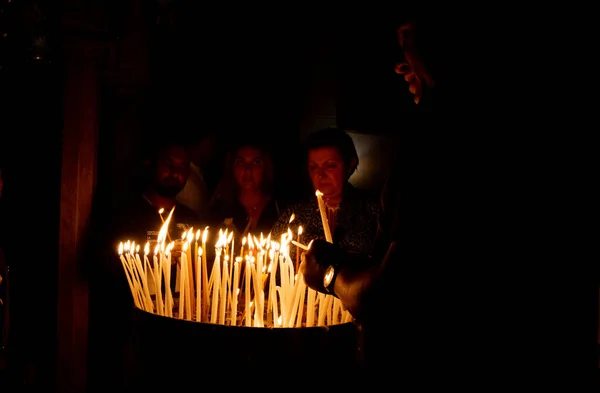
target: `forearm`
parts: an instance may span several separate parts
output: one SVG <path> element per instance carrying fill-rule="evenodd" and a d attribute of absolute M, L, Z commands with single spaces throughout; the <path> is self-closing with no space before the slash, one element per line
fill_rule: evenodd
<path fill-rule="evenodd" d="M 366 268 L 354 264 L 341 268 L 337 276 L 334 287 L 334 291 L 336 295 L 353 316 L 358 319 L 362 318 L 367 311 L 376 309 L 375 304 L 373 304 L 381 301 L 380 295 L 387 290 L 386 278 L 389 273 L 390 260 L 396 255 L 396 243 L 392 243 L 389 247 L 387 252 L 381 263 L 370 266 Z"/>

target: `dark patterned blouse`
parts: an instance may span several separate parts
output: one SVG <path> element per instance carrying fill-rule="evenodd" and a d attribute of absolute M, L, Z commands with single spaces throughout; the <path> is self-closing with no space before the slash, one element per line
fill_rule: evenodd
<path fill-rule="evenodd" d="M 381 207 L 378 195 L 366 190 L 361 190 L 349 185 L 345 191 L 335 219 L 335 226 L 332 230 L 333 242 L 339 245 L 342 249 L 351 252 L 370 254 L 373 250 L 378 230 L 379 221 L 381 216 Z M 307 245 L 313 239 L 325 239 L 325 237 L 316 195 L 309 200 L 296 203 L 283 211 L 271 230 L 271 240 L 279 242 L 281 239 L 281 235 L 291 229 L 295 241 L 297 242 L 298 226 L 302 225 L 303 229 L 300 238 L 300 243 Z M 291 258 L 295 259 L 296 247 L 292 246 L 290 250 Z M 290 223 L 291 214 L 295 214 L 295 219 Z"/>

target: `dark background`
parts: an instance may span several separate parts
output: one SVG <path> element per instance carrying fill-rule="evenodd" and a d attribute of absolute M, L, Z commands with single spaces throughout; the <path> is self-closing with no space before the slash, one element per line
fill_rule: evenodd
<path fill-rule="evenodd" d="M 0 0 L 0 163 L 5 185 L 0 203 L 3 234 L 0 239 L 11 264 L 12 327 L 11 336 L 16 360 L 11 363 L 10 375 L 44 391 L 55 383 L 57 340 L 57 269 L 58 263 L 64 125 L 98 113 L 98 193 L 116 196 L 128 183 L 144 142 L 168 132 L 193 135 L 215 134 L 224 142 L 242 132 L 271 136 L 275 150 L 279 152 L 282 187 L 293 199 L 307 190 L 301 152 L 297 148 L 308 133 L 323 126 L 338 125 L 354 136 L 361 156 L 360 183 L 372 187 L 380 186 L 387 157 L 393 155 L 386 137 L 391 134 L 411 132 L 397 127 L 400 120 L 416 111 L 402 80 L 392 69 L 399 56 L 394 19 L 387 17 L 393 10 L 308 9 L 304 7 L 285 9 L 216 9 L 196 1 L 100 1 Z M 98 79 L 97 106 L 75 113 L 63 111 L 71 93 L 64 92 L 71 79 L 88 70 L 70 57 L 75 51 L 95 58 L 99 70 L 89 78 Z M 79 94 L 85 95 L 88 87 L 81 85 Z"/>

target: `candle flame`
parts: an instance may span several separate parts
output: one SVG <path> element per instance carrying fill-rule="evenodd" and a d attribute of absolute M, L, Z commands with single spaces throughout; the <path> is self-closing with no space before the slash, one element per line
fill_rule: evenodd
<path fill-rule="evenodd" d="M 147 255 L 149 254 L 150 245 L 149 242 L 147 242 L 144 248 L 144 254 Z"/>
<path fill-rule="evenodd" d="M 303 231 L 303 227 L 300 225 L 298 228 L 298 236 L 299 236 L 301 235 Z"/>
<path fill-rule="evenodd" d="M 256 236 L 252 236 L 254 237 L 254 243 L 261 252 L 263 248 L 262 245 Z"/>
<path fill-rule="evenodd" d="M 187 231 L 183 231 L 182 234 L 181 238 L 184 242 L 185 240 L 187 235 Z"/>
<path fill-rule="evenodd" d="M 193 228 L 190 228 L 188 231 L 187 236 L 187 240 L 188 242 L 192 242 L 194 239 Z"/>
<path fill-rule="evenodd" d="M 162 243 L 160 242 L 164 242 L 167 236 L 168 231 L 168 227 L 174 211 L 175 207 L 174 205 L 169 214 L 169 215 L 162 226 L 160 230 L 157 238 L 157 242 Z"/>
<path fill-rule="evenodd" d="M 242 262 L 243 258 L 238 256 L 238 257 L 235 258 L 235 262 L 238 263 Z"/>
<path fill-rule="evenodd" d="M 155 247 L 154 254 L 157 255 L 159 251 L 160 247 L 158 243 Z"/>
<path fill-rule="evenodd" d="M 291 223 L 295 218 L 295 213 L 292 213 L 290 219 L 289 218 L 289 223 Z"/>
<path fill-rule="evenodd" d="M 118 252 L 120 256 L 121 254 L 122 256 L 123 252 L 124 247 L 123 242 L 120 242 L 118 248 Z"/>
<path fill-rule="evenodd" d="M 201 231 L 202 230 L 198 229 L 195 236 L 195 240 L 198 241 L 199 237 L 200 237 Z"/>
<path fill-rule="evenodd" d="M 248 236 L 248 242 L 249 248 L 253 249 L 254 247 L 254 243 L 251 236 L 249 234 Z"/>
<path fill-rule="evenodd" d="M 184 242 L 182 247 L 182 251 L 185 252 L 186 252 L 188 248 L 188 244 L 189 244 L 188 242 Z"/>
<path fill-rule="evenodd" d="M 319 197 L 323 196 L 323 193 L 318 190 L 316 190 L 315 194 L 318 198 Z"/>
<path fill-rule="evenodd" d="M 242 239 L 242 246 L 245 246 L 247 241 L 247 239 L 245 235 Z"/>
<path fill-rule="evenodd" d="M 202 243 L 206 243 L 208 233 L 208 229 L 209 227 L 207 226 L 204 231 L 202 235 Z"/>
<path fill-rule="evenodd" d="M 203 253 L 203 248 L 200 248 L 199 246 L 198 251 L 198 256 L 201 257 Z"/>
<path fill-rule="evenodd" d="M 312 239 L 307 246 L 308 248 L 309 249 L 310 249 L 314 240 L 315 239 Z"/>
<path fill-rule="evenodd" d="M 160 208 L 158 211 L 158 213 L 162 215 L 163 211 L 164 213 L 164 208 Z"/>
<path fill-rule="evenodd" d="M 138 243 L 136 246 L 136 251 L 134 251 L 138 254 L 139 254 L 140 246 Z"/>
<path fill-rule="evenodd" d="M 226 244 L 229 244 L 231 241 L 233 237 L 233 232 L 230 232 L 228 238 L 227 236 L 227 240 Z"/>

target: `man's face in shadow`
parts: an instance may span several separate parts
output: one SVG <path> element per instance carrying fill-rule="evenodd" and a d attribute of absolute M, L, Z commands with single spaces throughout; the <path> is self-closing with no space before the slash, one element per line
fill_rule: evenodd
<path fill-rule="evenodd" d="M 155 180 L 156 192 L 160 195 L 166 198 L 174 198 L 184 187 L 190 174 L 190 163 L 188 155 L 183 146 L 172 146 L 161 152 L 156 163 L 155 172 Z"/>
<path fill-rule="evenodd" d="M 403 50 L 405 61 L 396 65 L 395 70 L 397 74 L 404 75 L 405 81 L 409 84 L 408 89 L 414 96 L 415 103 L 418 104 L 422 97 L 424 88 L 433 88 L 434 82 L 430 74 L 427 70 L 422 58 L 419 55 L 419 49 L 415 35 L 415 30 L 413 25 L 409 23 L 398 27 L 398 36 L 399 44 Z"/>

